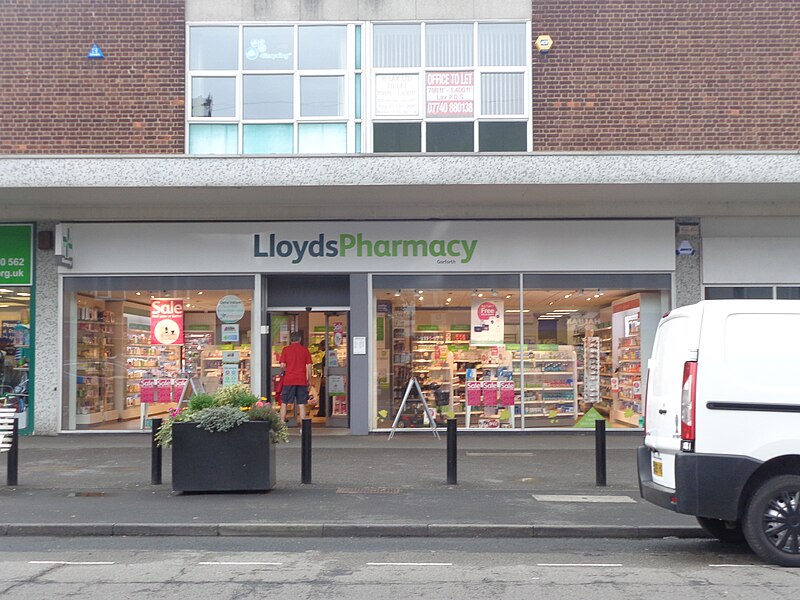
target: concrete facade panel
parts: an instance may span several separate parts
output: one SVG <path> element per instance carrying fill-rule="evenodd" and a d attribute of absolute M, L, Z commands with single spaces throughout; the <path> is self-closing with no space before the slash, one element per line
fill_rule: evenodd
<path fill-rule="evenodd" d="M 61 400 L 57 392 L 60 374 L 58 335 L 58 277 L 53 250 L 36 250 L 36 288 L 35 331 L 34 414 L 34 433 L 38 435 L 55 435 L 58 431 L 58 416 L 60 412 Z M 51 222 L 38 222 L 37 227 L 38 231 L 53 231 L 55 224 Z"/>

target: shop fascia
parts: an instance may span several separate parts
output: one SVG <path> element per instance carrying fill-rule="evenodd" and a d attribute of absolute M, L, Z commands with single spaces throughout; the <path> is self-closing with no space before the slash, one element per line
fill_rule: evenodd
<path fill-rule="evenodd" d="M 74 243 L 74 262 L 71 271 L 59 266 L 59 272 L 73 276 L 85 274 L 122 275 L 141 272 L 145 264 L 147 273 L 273 273 L 305 271 L 312 272 L 432 272 L 436 273 L 515 272 L 667 272 L 675 269 L 674 223 L 668 220 L 594 221 L 479 220 L 443 221 L 315 221 L 227 223 L 196 222 L 188 223 L 69 223 Z"/>
<path fill-rule="evenodd" d="M 478 244 L 478 239 L 436 239 L 432 240 L 410 239 L 376 239 L 368 237 L 361 233 L 342 233 L 331 239 L 321 232 L 316 238 L 300 240 L 283 239 L 274 233 L 255 235 L 255 257 L 270 257 L 291 258 L 292 264 L 300 264 L 307 255 L 316 258 L 324 257 L 329 258 L 353 256 L 362 257 L 441 257 L 447 262 L 466 264 L 471 261 Z"/>

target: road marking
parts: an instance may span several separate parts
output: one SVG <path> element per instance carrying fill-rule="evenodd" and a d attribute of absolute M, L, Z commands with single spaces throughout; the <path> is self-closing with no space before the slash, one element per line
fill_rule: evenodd
<path fill-rule="evenodd" d="M 537 566 L 540 567 L 621 567 L 624 566 L 620 563 L 538 563 Z"/>
<path fill-rule="evenodd" d="M 542 495 L 534 494 L 533 498 L 541 502 L 557 502 L 594 503 L 636 503 L 636 500 L 628 496 L 616 495 Z"/>
<path fill-rule="evenodd" d="M 417 562 L 378 562 L 374 563 L 369 561 L 366 566 L 453 566 L 453 563 L 439 563 Z"/>
<path fill-rule="evenodd" d="M 468 456 L 490 456 L 494 457 L 511 456 L 532 456 L 535 454 L 532 452 L 481 452 L 467 451 L 466 454 Z"/>
<path fill-rule="evenodd" d="M 770 566 L 768 565 L 746 564 L 709 564 L 708 567 L 725 568 L 751 567 L 758 567 L 761 568 Z"/>
<path fill-rule="evenodd" d="M 199 562 L 198 565 L 231 565 L 254 566 L 280 566 L 284 564 L 280 562 L 244 562 L 222 561 L 207 561 L 205 562 Z"/>
<path fill-rule="evenodd" d="M 57 565 L 114 565 L 114 562 L 100 561 L 28 561 L 28 564 Z"/>

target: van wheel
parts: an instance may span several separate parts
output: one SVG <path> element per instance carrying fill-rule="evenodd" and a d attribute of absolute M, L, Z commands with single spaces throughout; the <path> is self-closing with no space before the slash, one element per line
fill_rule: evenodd
<path fill-rule="evenodd" d="M 722 520 L 697 516 L 697 520 L 700 525 L 705 531 L 722 543 L 731 544 L 745 543 L 745 539 L 740 522 L 735 523 L 733 527 L 729 526 L 729 522 Z"/>
<path fill-rule="evenodd" d="M 748 543 L 754 552 L 766 562 L 788 567 L 800 567 L 800 475 L 781 475 L 768 480 L 761 485 L 750 499 L 743 520 L 743 531 Z"/>

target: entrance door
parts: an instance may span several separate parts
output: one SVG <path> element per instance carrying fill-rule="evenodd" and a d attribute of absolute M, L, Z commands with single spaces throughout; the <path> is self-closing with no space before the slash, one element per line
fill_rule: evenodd
<path fill-rule="evenodd" d="M 291 332 L 299 331 L 302 336 L 302 344 L 308 348 L 312 358 L 312 383 L 317 401 L 316 406 L 311 406 L 307 413 L 313 420 L 314 424 L 332 427 L 349 427 L 349 351 L 348 330 L 349 312 L 345 310 L 326 310 L 287 309 L 269 312 L 269 334 L 271 350 L 271 376 L 280 375 L 280 355 L 283 348 L 289 344 Z M 270 380 L 270 394 L 272 389 Z"/>

